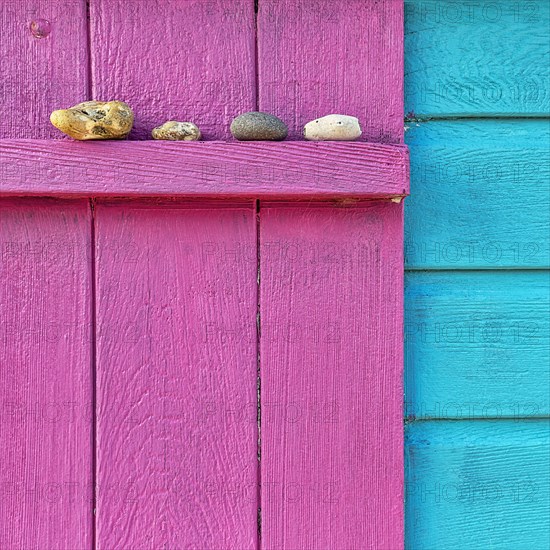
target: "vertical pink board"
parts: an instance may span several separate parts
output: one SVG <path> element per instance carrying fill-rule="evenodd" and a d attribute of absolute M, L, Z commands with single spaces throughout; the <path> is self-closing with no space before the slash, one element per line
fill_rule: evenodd
<path fill-rule="evenodd" d="M 327 114 L 340 113 L 357 116 L 363 128 L 362 140 L 390 143 L 401 143 L 403 134 L 403 2 L 399 0 L 261 0 L 259 4 L 258 25 L 259 109 L 279 115 L 290 126 L 289 139 L 298 139 L 306 122 Z"/>
<path fill-rule="evenodd" d="M 403 280 L 402 251 L 403 244 L 402 205 L 389 202 L 349 203 L 261 204 L 261 409 L 261 469 L 262 545 L 266 550 L 328 548 L 336 550 L 363 548 L 395 550 L 403 547 L 402 322 Z M 363 127 L 362 140 L 393 143 L 403 142 L 403 2 L 393 0 L 334 2 L 326 0 L 265 0 L 259 3 L 258 25 L 259 109 L 274 112 L 290 124 L 290 138 L 299 138 L 305 122 L 330 113 L 357 115 Z"/>
<path fill-rule="evenodd" d="M 258 472 L 256 403 L 257 343 L 256 321 L 257 297 L 256 209 L 252 201 L 244 204 L 204 203 L 100 203 L 96 208 L 97 338 L 97 459 L 98 475 L 97 548 L 107 550 L 117 548 L 257 549 Z"/>
<path fill-rule="evenodd" d="M 0 547 L 4 550 L 38 549 L 59 550 L 87 550 L 93 547 L 93 530 L 92 404 L 93 396 L 92 372 L 91 269 L 91 217 L 87 201 L 62 201 L 43 199 L 1 199 L 0 204 L 0 279 L 3 283 L 0 287 L 0 397 L 2 405 L 2 419 L 0 423 Z"/>
<path fill-rule="evenodd" d="M 349 207 L 332 204 L 263 204 L 261 210 L 261 297 L 261 469 L 262 547 L 267 550 L 352 549 L 398 550 L 403 544 L 402 307 L 402 208 L 398 203 L 373 201 Z"/>
<path fill-rule="evenodd" d="M 67 107 L 87 99 L 88 65 L 86 13 L 86 0 L 0 0 L 0 50 L 3 54 L 0 58 L 0 139 L 11 138 L 63 138 L 62 134 L 49 123 L 49 115 L 55 109 Z"/>
<path fill-rule="evenodd" d="M 118 0 L 91 0 L 92 77 L 94 97 L 98 99 L 120 99 L 128 102 L 135 112 L 136 120 L 130 139 L 151 139 L 151 129 L 169 120 L 192 121 L 200 127 L 205 140 L 230 138 L 229 125 L 233 117 L 243 112 L 254 110 L 256 101 L 254 0 L 154 0 L 140 1 Z"/>

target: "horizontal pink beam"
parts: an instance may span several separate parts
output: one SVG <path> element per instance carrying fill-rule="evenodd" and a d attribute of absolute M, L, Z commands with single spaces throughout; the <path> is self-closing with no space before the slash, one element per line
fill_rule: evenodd
<path fill-rule="evenodd" d="M 63 140 L 0 140 L 0 195 L 31 196 L 169 196 L 288 198 L 339 198 L 348 197 L 379 198 L 408 195 L 408 149 L 404 146 L 351 142 L 169 142 L 147 141 L 72 142 Z"/>

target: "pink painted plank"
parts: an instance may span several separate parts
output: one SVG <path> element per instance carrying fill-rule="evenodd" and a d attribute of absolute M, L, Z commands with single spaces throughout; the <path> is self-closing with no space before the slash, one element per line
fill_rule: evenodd
<path fill-rule="evenodd" d="M 262 0 L 259 4 L 258 24 L 259 104 L 261 110 L 272 112 L 290 125 L 289 138 L 295 139 L 302 135 L 303 124 L 328 113 L 343 113 L 358 116 L 363 128 L 362 140 L 391 143 L 401 143 L 403 139 L 403 0 L 366 1 L 362 0 Z"/>
<path fill-rule="evenodd" d="M 109 493 L 99 504 L 98 541 L 100 548 L 154 547 L 215 548 L 257 548 L 257 428 L 249 409 L 256 399 L 256 294 L 255 211 L 251 201 L 244 205 L 184 205 L 171 210 L 168 203 L 161 207 L 103 206 L 98 207 L 99 344 L 98 385 L 99 412 L 98 441 L 98 476 L 105 485 L 126 484 L 130 496 Z M 229 123 L 236 114 L 253 109 L 256 103 L 254 0 L 156 0 L 144 2 L 121 0 L 91 0 L 91 35 L 93 44 L 92 71 L 94 97 L 106 99 L 114 97 L 127 101 L 136 112 L 136 123 L 130 139 L 150 139 L 151 129 L 169 119 L 197 122 L 206 140 L 229 138 Z M 195 187 L 199 178 L 209 184 L 202 158 L 178 157 L 174 144 L 160 144 L 161 169 L 154 156 L 139 160 L 139 152 L 107 161 L 112 176 L 106 185 L 117 194 L 173 194 L 173 187 Z M 119 164 L 130 170 L 118 173 Z"/>
<path fill-rule="evenodd" d="M 2 53 L 0 60 L 0 71 L 2 75 L 0 86 L 0 138 L 55 138 L 64 137 L 49 123 L 49 115 L 55 109 L 66 107 L 85 100 L 87 96 L 88 74 L 86 12 L 86 0 L 0 0 L 0 49 Z"/>
<path fill-rule="evenodd" d="M 299 197 L 317 198 L 398 196 L 408 194 L 408 153 L 406 147 L 363 143 L 272 143 L 268 142 L 246 143 L 202 142 L 195 143 L 143 142 L 78 143 L 22 140 L 0 142 L 0 194 L 96 196 L 111 195 L 187 195 L 221 197 Z"/>
<path fill-rule="evenodd" d="M 100 203 L 96 210 L 98 355 L 97 370 L 98 427 L 97 434 L 99 495 L 97 522 L 98 549 L 130 548 L 257 549 L 258 473 L 256 407 L 257 339 L 256 335 L 257 279 L 255 208 L 252 201 L 243 204 L 197 203 Z"/>
<path fill-rule="evenodd" d="M 350 208 L 321 204 L 299 205 L 261 204 L 261 410 L 261 463 L 262 547 L 268 550 L 291 549 L 357 549 L 396 550 L 403 547 L 402 309 L 402 206 L 394 203 L 373 201 Z"/>
<path fill-rule="evenodd" d="M 87 550 L 92 548 L 93 534 L 92 401 L 93 397 L 91 351 L 91 268 L 90 255 L 91 217 L 87 201 L 54 201 L 50 199 L 1 199 L 0 204 L 0 233 L 1 237 L 0 286 L 0 397 L 2 404 L 2 418 L 0 422 L 0 547 L 4 550 L 38 549 L 59 550 Z"/>
<path fill-rule="evenodd" d="M 99 409 L 98 442 L 98 476 L 105 485 L 126 484 L 130 497 L 110 493 L 99 503 L 98 538 L 99 548 L 129 547 L 252 548 L 257 547 L 257 428 L 248 411 L 256 396 L 256 312 L 255 211 L 251 202 L 224 208 L 217 205 L 163 207 L 100 206 L 98 210 L 99 340 L 98 389 Z M 253 0 L 221 1 L 173 0 L 130 2 L 123 0 L 91 0 L 91 42 L 105 46 L 92 49 L 93 96 L 104 99 L 115 97 L 127 101 L 136 111 L 136 123 L 131 139 L 150 139 L 151 129 L 169 119 L 196 121 L 206 140 L 227 139 L 229 123 L 236 114 L 255 108 L 254 9 Z M 153 157 L 139 159 L 141 152 L 106 161 L 111 173 L 107 194 L 170 194 L 182 179 L 192 188 L 200 177 L 209 182 L 202 159 L 177 158 L 175 144 L 159 144 L 161 167 Z M 159 193 L 163 181 L 178 182 Z M 119 164 L 131 170 L 118 172 Z"/>
<path fill-rule="evenodd" d="M 254 110 L 256 101 L 254 0 L 151 0 L 143 1 L 115 0 L 90 0 L 91 18 L 93 95 L 98 99 L 120 99 L 128 102 L 136 113 L 135 127 L 130 139 L 151 139 L 151 129 L 168 120 L 191 120 L 199 126 L 206 140 L 230 138 L 229 125 L 233 117 L 243 112 Z"/>
<path fill-rule="evenodd" d="M 262 457 L 261 466 L 262 539 L 265 550 L 285 548 L 294 550 L 362 548 L 396 550 L 403 547 L 402 337 L 403 249 L 402 206 L 388 201 L 342 206 L 323 204 L 303 206 L 279 203 L 261 204 L 261 289 Z M 259 3 L 259 107 L 279 115 L 291 125 L 291 137 L 298 138 L 305 122 L 333 111 L 359 116 L 364 130 L 363 140 L 400 144 L 403 140 L 403 2 L 395 0 L 334 2 L 327 0 L 265 0 Z M 345 175 L 348 163 L 339 162 L 338 169 Z"/>

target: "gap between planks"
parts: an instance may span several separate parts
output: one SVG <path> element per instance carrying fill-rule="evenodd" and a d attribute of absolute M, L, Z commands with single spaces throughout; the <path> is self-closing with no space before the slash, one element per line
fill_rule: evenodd
<path fill-rule="evenodd" d="M 89 204 L 91 215 L 90 249 L 91 277 L 91 323 L 92 327 L 91 342 L 91 366 L 92 370 L 91 375 L 92 383 L 91 396 L 93 415 L 91 430 L 92 430 L 92 491 L 93 513 L 92 536 L 92 549 L 97 547 L 97 485 L 97 380 L 97 324 L 96 293 L 97 285 L 96 262 L 96 230 L 95 207 L 95 199 L 91 198 Z"/>

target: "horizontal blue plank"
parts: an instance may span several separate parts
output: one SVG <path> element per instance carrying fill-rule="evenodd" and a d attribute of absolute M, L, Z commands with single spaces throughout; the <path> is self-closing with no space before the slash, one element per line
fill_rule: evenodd
<path fill-rule="evenodd" d="M 548 550 L 550 540 L 550 422 L 546 419 L 526 421 L 447 421 L 415 422 L 407 427 L 406 454 L 406 549 L 414 550 Z"/>
<path fill-rule="evenodd" d="M 550 271 L 409 272 L 406 276 L 405 303 L 405 358 L 406 416 L 410 418 L 471 418 L 534 417 L 550 415 Z"/>
<path fill-rule="evenodd" d="M 435 121 L 409 124 L 406 139 L 411 151 L 411 196 L 405 200 L 405 250 L 406 264 L 409 269 L 452 269 L 544 267 L 550 266 L 550 120 L 461 120 L 457 121 Z"/>
<path fill-rule="evenodd" d="M 417 116 L 543 115 L 550 111 L 550 53 L 548 43 L 548 29 L 550 25 L 550 3 L 546 0 L 478 0 L 474 2 L 462 0 L 405 0 L 405 97 L 406 113 Z"/>

